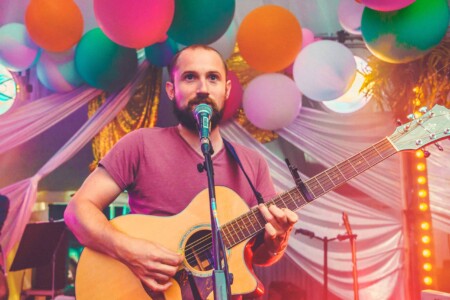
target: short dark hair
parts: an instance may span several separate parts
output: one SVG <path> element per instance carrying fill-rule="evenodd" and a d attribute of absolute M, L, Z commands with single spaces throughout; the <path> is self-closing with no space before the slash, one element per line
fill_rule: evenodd
<path fill-rule="evenodd" d="M 207 45 L 201 44 L 195 44 L 188 46 L 179 51 L 172 57 L 171 61 L 167 67 L 171 82 L 173 82 L 174 81 L 173 72 L 175 68 L 181 53 L 188 49 L 202 49 L 216 52 L 221 59 L 223 63 L 225 71 L 225 75 L 227 75 L 228 69 L 227 65 L 222 56 L 217 50 Z"/>

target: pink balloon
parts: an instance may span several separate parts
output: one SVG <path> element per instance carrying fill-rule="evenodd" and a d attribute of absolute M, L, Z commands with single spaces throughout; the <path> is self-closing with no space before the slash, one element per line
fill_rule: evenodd
<path fill-rule="evenodd" d="M 228 71 L 227 75 L 229 80 L 231 81 L 231 87 L 232 85 L 231 91 L 229 97 L 225 103 L 224 113 L 222 118 L 222 122 L 228 120 L 234 116 L 234 115 L 241 106 L 242 103 L 243 89 L 237 76 L 233 71 Z"/>
<path fill-rule="evenodd" d="M 354 0 L 340 0 L 338 8 L 338 18 L 341 25 L 344 30 L 352 34 L 361 35 L 361 25 L 362 15 L 365 7 L 363 4 L 359 3 Z"/>
<path fill-rule="evenodd" d="M 416 1 L 414 0 L 362 0 L 362 4 L 374 10 L 383 11 L 391 11 L 398 10 L 410 5 Z"/>
<path fill-rule="evenodd" d="M 315 41 L 315 37 L 313 32 L 310 30 L 306 28 L 302 28 L 302 49 L 311 43 Z"/>
<path fill-rule="evenodd" d="M 163 40 L 166 33 L 173 19 L 175 5 L 173 0 L 129 0 L 125 1 L 121 0 L 94 0 L 94 10 L 97 21 L 100 27 L 107 37 L 121 46 L 132 48 L 143 48 L 160 41 Z"/>
<path fill-rule="evenodd" d="M 278 73 L 268 73 L 256 77 L 249 83 L 244 92 L 243 99 L 243 107 L 246 115 L 250 122 L 259 128 L 269 130 L 275 130 L 280 129 L 290 124 L 297 116 L 301 108 L 302 94 L 296 86 L 293 80 L 286 76 Z"/>

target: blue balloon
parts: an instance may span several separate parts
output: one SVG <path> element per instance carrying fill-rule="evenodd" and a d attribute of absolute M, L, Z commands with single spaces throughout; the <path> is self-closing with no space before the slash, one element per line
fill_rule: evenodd
<path fill-rule="evenodd" d="M 152 45 L 145 48 L 145 54 L 148 61 L 153 65 L 163 67 L 168 65 L 171 61 L 173 57 L 178 51 L 178 46 L 176 42 L 169 38 L 167 38 L 166 41 L 160 43 L 156 43 Z"/>

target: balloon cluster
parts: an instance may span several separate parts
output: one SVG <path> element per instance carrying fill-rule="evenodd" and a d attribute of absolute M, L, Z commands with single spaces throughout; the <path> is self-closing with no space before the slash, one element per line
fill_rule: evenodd
<path fill-rule="evenodd" d="M 66 92 L 84 83 L 103 90 L 112 91 L 122 88 L 132 77 L 138 66 L 137 49 L 144 49 L 146 60 L 157 66 L 166 66 L 181 47 L 193 44 L 209 44 L 220 52 L 224 58 L 228 58 L 234 53 L 236 43 L 242 57 L 252 69 L 264 73 L 252 80 L 244 90 L 235 73 L 229 72 L 228 76 L 234 87 L 225 108 L 224 120 L 230 119 L 239 107 L 243 107 L 248 119 L 260 128 L 274 130 L 287 126 L 300 112 L 302 94 L 315 101 L 329 101 L 343 96 L 351 87 L 356 77 L 355 59 L 349 49 L 340 43 L 332 41 L 315 41 L 313 32 L 301 26 L 298 20 L 289 10 L 277 5 L 263 5 L 249 12 L 239 26 L 234 19 L 235 0 L 212 1 L 208 0 L 93 0 L 92 8 L 84 8 L 81 0 L 30 0 L 25 13 L 25 24 L 10 23 L 0 27 L 0 62 L 10 70 L 18 72 L 36 66 L 38 78 L 47 88 L 57 92 Z M 441 41 L 445 34 L 449 19 L 448 2 L 444 0 L 340 0 L 337 14 L 342 27 L 350 33 L 362 35 L 369 50 L 380 59 L 395 63 L 407 62 L 423 56 Z M 94 11 L 91 19 L 85 10 Z"/>
<path fill-rule="evenodd" d="M 439 44 L 445 36 L 449 21 L 449 8 L 447 0 L 361 0 L 359 4 L 354 0 L 340 0 L 338 14 L 340 23 L 346 31 L 353 34 L 362 35 L 365 43 L 370 52 L 380 60 L 391 63 L 406 63 L 421 58 Z"/>

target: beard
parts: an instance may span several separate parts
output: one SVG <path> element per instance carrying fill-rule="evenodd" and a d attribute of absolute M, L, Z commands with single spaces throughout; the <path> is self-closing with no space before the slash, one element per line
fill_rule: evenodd
<path fill-rule="evenodd" d="M 177 103 L 176 99 L 173 99 L 173 111 L 180 124 L 186 128 L 194 132 L 198 131 L 197 126 L 197 121 L 194 116 L 193 111 L 195 106 L 202 103 L 210 105 L 212 109 L 212 115 L 210 120 L 211 122 L 211 130 L 214 130 L 218 125 L 223 115 L 224 109 L 219 110 L 216 104 L 209 98 L 200 98 L 196 97 L 196 98 L 190 100 L 185 108 L 180 108 Z"/>

